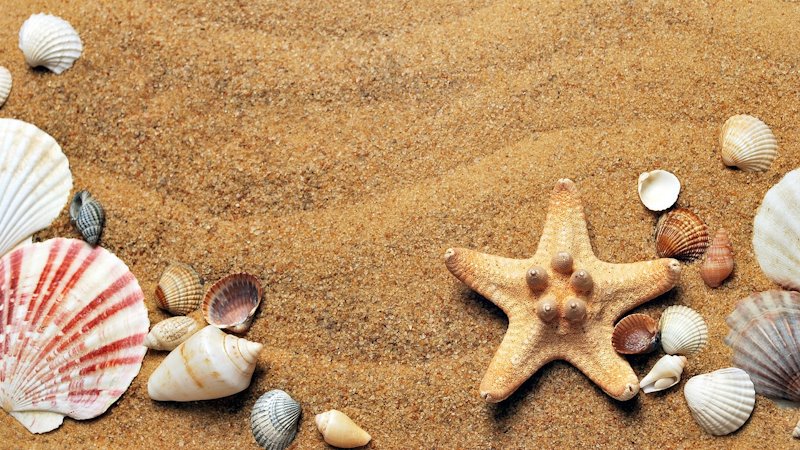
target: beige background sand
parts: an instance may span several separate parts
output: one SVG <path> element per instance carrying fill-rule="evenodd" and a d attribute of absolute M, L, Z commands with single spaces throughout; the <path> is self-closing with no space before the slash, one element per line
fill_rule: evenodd
<path fill-rule="evenodd" d="M 108 224 L 103 244 L 129 264 L 145 291 L 152 323 L 167 317 L 153 306 L 153 292 L 160 272 L 170 259 L 192 263 L 209 282 L 237 269 L 256 273 L 266 285 L 266 300 L 248 337 L 266 344 L 250 389 L 222 400 L 183 404 L 155 403 L 146 396 L 146 380 L 164 356 L 150 353 L 128 392 L 103 417 L 82 423 L 68 419 L 56 432 L 34 437 L 8 415 L 0 414 L 1 447 L 255 448 L 249 425 L 250 406 L 266 390 L 281 387 L 302 403 L 305 412 L 296 448 L 322 448 L 312 416 L 332 407 L 345 411 L 374 436 L 371 448 L 514 448 L 542 446 L 613 446 L 618 448 L 751 447 L 777 448 L 792 445 L 790 433 L 800 415 L 759 396 L 752 419 L 732 437 L 711 438 L 693 422 L 679 388 L 621 403 L 611 400 L 577 370 L 561 362 L 546 366 L 505 403 L 487 406 L 478 396 L 478 384 L 508 324 L 503 312 L 453 279 L 440 258 L 447 246 L 459 245 L 516 258 L 533 252 L 544 220 L 547 194 L 558 177 L 574 178 L 582 194 L 595 250 L 605 260 L 622 263 L 655 257 L 652 230 L 657 216 L 640 205 L 635 188 L 639 172 L 661 167 L 674 171 L 684 184 L 678 205 L 691 207 L 713 228 L 728 227 L 737 253 L 737 271 L 722 289 L 708 290 L 699 278 L 697 264 L 686 266 L 679 287 L 639 310 L 657 316 L 668 304 L 686 304 L 700 311 L 709 322 L 711 345 L 688 363 L 687 376 L 729 366 L 731 351 L 721 342 L 728 329 L 723 320 L 740 297 L 774 287 L 759 270 L 750 245 L 753 216 L 766 190 L 799 164 L 800 4 L 789 2 L 674 2 L 670 4 L 601 4 L 494 1 L 340 1 L 77 2 L 0 0 L 0 62 L 14 73 L 14 88 L 0 115 L 30 121 L 57 138 L 70 160 L 76 188 L 89 188 L 107 207 Z M 28 69 L 17 46 L 17 30 L 30 13 L 49 11 L 68 19 L 79 31 L 87 48 L 75 67 L 60 76 Z M 728 115 L 754 114 L 773 126 L 782 154 L 767 173 L 751 174 L 724 168 L 719 159 L 717 131 Z M 64 213 L 36 239 L 75 235 Z M 642 376 L 660 355 L 631 360 Z"/>

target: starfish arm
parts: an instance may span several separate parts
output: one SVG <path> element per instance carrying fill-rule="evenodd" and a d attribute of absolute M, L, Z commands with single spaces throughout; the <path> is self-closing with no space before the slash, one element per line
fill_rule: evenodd
<path fill-rule="evenodd" d="M 589 236 L 588 229 L 580 196 L 574 183 L 568 179 L 559 179 L 551 193 L 550 202 L 545 223 L 537 250 L 536 256 L 553 255 L 562 251 L 585 258 L 594 257 Z"/>
<path fill-rule="evenodd" d="M 588 351 L 575 351 L 564 357 L 567 361 L 576 367 L 610 396 L 617 400 L 624 401 L 632 398 L 639 392 L 639 380 L 627 361 L 614 351 L 609 338 L 607 344 L 598 344 Z M 609 337 L 612 331 L 608 329 Z"/>
<path fill-rule="evenodd" d="M 614 322 L 624 313 L 672 289 L 679 280 L 681 268 L 680 264 L 677 260 L 668 258 L 634 263 L 620 264 L 602 263 L 599 269 L 604 276 L 598 278 L 604 281 L 595 284 L 596 292 L 592 296 L 602 309 L 604 317 Z M 614 299 L 614 301 L 602 305 L 603 299 Z"/>

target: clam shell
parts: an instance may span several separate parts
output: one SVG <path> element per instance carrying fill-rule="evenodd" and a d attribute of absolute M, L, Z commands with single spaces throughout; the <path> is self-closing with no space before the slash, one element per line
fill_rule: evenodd
<path fill-rule="evenodd" d="M 705 258 L 700 269 L 700 275 L 708 287 L 715 288 L 720 286 L 725 279 L 727 279 L 732 272 L 734 267 L 734 260 L 732 247 L 726 229 L 720 228 L 717 233 L 705 254 Z"/>
<path fill-rule="evenodd" d="M 747 421 L 751 414 L 755 403 L 755 392 L 753 384 L 745 371 L 737 368 L 727 368 L 690 378 L 684 386 L 684 395 L 688 406 L 695 420 L 704 430 L 713 435 L 718 436 L 725 435 L 737 430 Z"/>
<path fill-rule="evenodd" d="M 166 268 L 162 274 L 155 292 L 156 302 L 160 308 L 168 311 L 173 314 L 184 315 L 199 308 L 201 304 L 203 296 L 203 284 L 200 275 L 191 267 L 185 264 L 173 262 Z"/>
<path fill-rule="evenodd" d="M 85 241 L 92 245 L 97 245 L 99 241 L 105 225 L 105 211 L 101 204 L 86 190 L 81 190 L 75 194 L 70 205 L 69 210 L 70 220 L 80 233 Z"/>
<path fill-rule="evenodd" d="M 0 279 L 4 280 L 0 298 L 0 405 L 32 433 L 43 433 L 59 427 L 65 415 L 80 420 L 93 418 L 105 412 L 127 389 L 140 370 L 146 349 L 142 346 L 149 324 L 143 294 L 135 277 L 121 260 L 103 248 L 93 248 L 83 241 L 71 239 L 52 239 L 15 250 L 0 259 Z"/>
<path fill-rule="evenodd" d="M 222 329 L 228 329 L 234 332 L 240 333 L 247 331 L 252 323 L 254 315 L 263 295 L 261 284 L 255 276 L 245 273 L 238 273 L 226 276 L 212 285 L 205 294 L 202 307 L 204 316 L 208 323 Z"/>
<path fill-rule="evenodd" d="M 661 344 L 665 353 L 672 355 L 691 355 L 698 352 L 704 348 L 708 339 L 708 331 L 706 323 L 700 314 L 688 307 L 680 305 L 676 305 L 666 308 L 659 321 Z"/>
<path fill-rule="evenodd" d="M 664 390 L 675 385 L 680 381 L 680 377 L 687 361 L 686 356 L 680 356 L 666 355 L 659 359 L 651 370 L 640 382 L 640 387 L 644 393 L 650 393 Z"/>
<path fill-rule="evenodd" d="M 300 404 L 290 397 L 285 391 L 275 389 L 263 394 L 255 403 L 250 416 L 252 433 L 257 443 L 266 450 L 283 450 L 290 446 L 297 433 L 300 418 L 302 411 Z"/>
<path fill-rule="evenodd" d="M 657 322 L 649 316 L 642 314 L 633 314 L 625 317 L 616 324 L 612 336 L 612 345 L 617 352 L 621 354 L 639 354 L 651 352 L 658 346 L 658 329 Z"/>
<path fill-rule="evenodd" d="M 680 182 L 676 176 L 670 172 L 662 170 L 656 170 L 643 173 L 639 176 L 638 183 L 638 190 L 639 196 L 642 202 L 649 210 L 656 211 L 662 211 L 674 205 L 678 197 L 681 187 Z"/>
<path fill-rule="evenodd" d="M 371 440 L 371 436 L 354 422 L 345 414 L 337 410 L 330 410 L 320 414 L 315 417 L 316 424 L 326 443 L 332 446 L 340 448 L 354 448 L 366 445 Z"/>
<path fill-rule="evenodd" d="M 12 86 L 12 76 L 9 70 L 4 67 L 0 66 L 0 106 L 1 108 L 9 96 Z"/>
<path fill-rule="evenodd" d="M 769 279 L 787 288 L 800 290 L 800 225 L 800 169 L 795 169 L 787 174 L 774 186 L 767 192 L 758 210 L 754 220 L 753 239 L 753 246 L 757 260 L 762 270 Z"/>
<path fill-rule="evenodd" d="M 19 47 L 23 52 L 27 64 L 31 67 L 45 67 L 56 74 L 60 74 L 71 67 L 81 55 L 83 50 L 83 44 L 78 34 L 68 21 L 55 16 L 46 14 L 34 14 L 24 22 L 19 32 Z"/>
<path fill-rule="evenodd" d="M 748 172 L 768 170 L 777 155 L 778 151 L 777 140 L 768 126 L 760 120 L 752 116 L 746 115 L 737 115 L 729 118 L 722 127 L 720 137 L 720 144 L 722 148 L 722 159 L 725 165 L 734 166 Z"/>
<path fill-rule="evenodd" d="M 187 316 L 177 316 L 163 320 L 154 326 L 146 337 L 144 344 L 147 347 L 154 350 L 159 350 L 172 351 L 179 345 L 184 342 L 195 333 L 200 330 L 201 324 L 197 322 L 194 318 Z"/>
<path fill-rule="evenodd" d="M 800 438 L 800 421 L 799 421 L 793 431 L 792 436 L 795 438 Z"/>
<path fill-rule="evenodd" d="M 656 226 L 656 249 L 659 257 L 672 257 L 689 261 L 699 258 L 706 250 L 709 244 L 709 238 L 707 226 L 696 214 L 686 208 L 680 208 L 662 215 Z"/>

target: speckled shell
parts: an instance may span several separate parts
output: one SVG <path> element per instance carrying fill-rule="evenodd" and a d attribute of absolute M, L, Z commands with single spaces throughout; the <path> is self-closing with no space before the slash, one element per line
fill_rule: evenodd
<path fill-rule="evenodd" d="M 774 186 L 767 192 L 755 216 L 753 234 L 753 248 L 760 267 L 768 278 L 784 287 L 800 291 L 800 169 L 795 169 L 787 174 Z"/>
<path fill-rule="evenodd" d="M 283 450 L 290 446 L 297 433 L 300 418 L 302 411 L 300 404 L 290 397 L 285 391 L 275 389 L 263 394 L 255 403 L 250 416 L 252 433 L 257 443 L 266 450 Z"/>
<path fill-rule="evenodd" d="M 691 355 L 697 353 L 705 347 L 708 339 L 708 331 L 706 323 L 700 314 L 690 308 L 680 305 L 675 305 L 667 308 L 662 315 L 659 324 L 662 348 L 665 353 L 672 355 Z"/>
<path fill-rule="evenodd" d="M 707 286 L 715 288 L 721 285 L 724 280 L 728 278 L 732 272 L 734 267 L 734 257 L 732 248 L 726 229 L 720 228 L 706 252 L 704 261 L 700 269 L 700 274 Z"/>
<path fill-rule="evenodd" d="M 332 446 L 340 448 L 354 448 L 366 445 L 371 440 L 371 436 L 354 422 L 345 414 L 337 410 L 330 410 L 320 414 L 315 417 L 316 424 L 326 443 Z"/>
<path fill-rule="evenodd" d="M 190 266 L 176 262 L 169 265 L 162 274 L 155 292 L 156 300 L 159 307 L 173 314 L 184 315 L 199 308 L 203 299 L 202 280 L 197 272 Z"/>
<path fill-rule="evenodd" d="M 662 170 L 656 170 L 643 173 L 639 176 L 638 183 L 638 191 L 640 199 L 645 206 L 650 210 L 655 211 L 662 211 L 674 205 L 679 195 L 681 187 L 680 182 L 676 176 L 670 172 Z"/>
<path fill-rule="evenodd" d="M 696 214 L 686 208 L 680 208 L 662 215 L 657 223 L 655 236 L 657 253 L 659 257 L 672 257 L 688 261 L 696 259 L 703 255 L 709 244 L 709 238 L 707 226 Z"/>
<path fill-rule="evenodd" d="M 720 137 L 720 144 L 722 148 L 722 161 L 728 166 L 734 166 L 749 172 L 768 170 L 778 153 L 777 140 L 768 126 L 757 118 L 747 115 L 737 115 L 729 118 L 722 127 Z"/>
<path fill-rule="evenodd" d="M 750 376 L 758 393 L 773 398 L 780 398 L 796 402 L 800 401 L 800 293 L 792 291 L 768 291 L 752 295 L 740 301 L 726 320 L 730 330 L 724 342 L 733 349 L 733 365 L 746 371 Z"/>
<path fill-rule="evenodd" d="M 23 52 L 27 64 L 31 67 L 45 67 L 56 74 L 60 74 L 71 67 L 81 55 L 83 50 L 83 44 L 78 34 L 68 21 L 55 16 L 46 14 L 34 14 L 24 22 L 19 32 L 19 48 Z"/>
<path fill-rule="evenodd" d="M 69 208 L 69 212 L 71 223 L 75 226 L 82 236 L 85 241 L 92 245 L 97 245 L 99 241 L 103 231 L 105 223 L 105 211 L 101 204 L 86 190 L 81 190 L 74 195 Z"/>
<path fill-rule="evenodd" d="M 263 292 L 260 282 L 255 276 L 245 273 L 238 273 L 229 275 L 219 280 L 210 287 L 204 297 L 202 308 L 205 319 L 210 324 L 222 329 L 228 329 L 236 333 L 243 333 L 249 329 L 261 299 Z"/>
<path fill-rule="evenodd" d="M 686 356 L 680 356 L 666 355 L 659 359 L 651 370 L 640 382 L 640 387 L 644 393 L 651 393 L 667 389 L 675 385 L 680 381 L 680 377 L 687 361 Z"/>
<path fill-rule="evenodd" d="M 725 435 L 737 430 L 747 421 L 751 414 L 755 403 L 755 392 L 753 384 L 745 371 L 737 368 L 726 368 L 709 373 L 696 376 L 689 379 L 684 388 L 684 395 L 688 406 L 697 423 L 706 431 L 711 434 L 717 436 Z"/>
<path fill-rule="evenodd" d="M 9 70 L 4 67 L 0 66 L 0 107 L 2 107 L 9 96 L 12 86 L 12 76 Z"/>
<path fill-rule="evenodd" d="M 657 323 L 652 317 L 642 314 L 633 314 L 625 317 L 618 322 L 615 327 L 612 336 L 612 345 L 617 352 L 621 354 L 639 354 L 651 352 L 658 346 L 658 328 Z"/>
<path fill-rule="evenodd" d="M 195 333 L 200 330 L 202 324 L 193 318 L 188 316 L 177 316 L 163 320 L 154 326 L 146 337 L 144 345 L 153 350 L 173 351 L 179 345 L 187 340 Z"/>

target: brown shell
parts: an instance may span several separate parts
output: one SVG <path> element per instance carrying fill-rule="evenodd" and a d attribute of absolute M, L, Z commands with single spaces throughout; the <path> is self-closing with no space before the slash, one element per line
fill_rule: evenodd
<path fill-rule="evenodd" d="M 235 273 L 227 276 L 219 280 L 210 287 L 205 295 L 202 308 L 204 317 L 209 324 L 222 329 L 228 329 L 237 333 L 245 332 L 250 327 L 254 315 L 263 295 L 263 290 L 257 277 L 247 273 Z"/>
<path fill-rule="evenodd" d="M 680 208 L 662 215 L 656 226 L 656 249 L 659 257 L 671 257 L 689 261 L 697 259 L 703 255 L 709 244 L 708 226 L 694 213 L 686 208 Z"/>
<path fill-rule="evenodd" d="M 701 277 L 708 286 L 714 288 L 720 286 L 724 280 L 728 278 L 734 267 L 734 257 L 731 245 L 727 231 L 722 227 L 718 231 L 706 253 L 705 258 L 700 270 Z"/>
<path fill-rule="evenodd" d="M 198 273 L 191 267 L 185 264 L 179 263 L 171 263 L 162 274 L 155 292 L 156 300 L 159 307 L 173 314 L 180 315 L 184 315 L 199 308 L 203 297 L 203 285 L 202 280 Z"/>
<path fill-rule="evenodd" d="M 641 354 L 653 351 L 658 345 L 658 326 L 656 320 L 651 317 L 644 314 L 633 314 L 625 317 L 616 324 L 612 336 L 612 345 L 617 352 L 621 354 Z"/>

